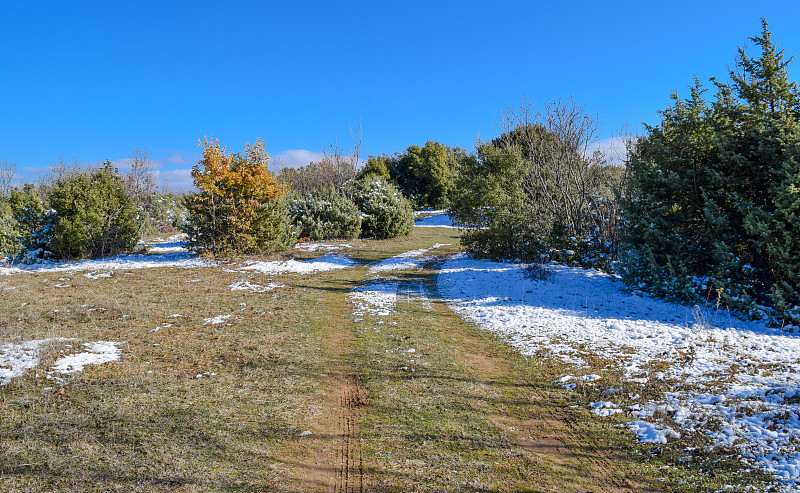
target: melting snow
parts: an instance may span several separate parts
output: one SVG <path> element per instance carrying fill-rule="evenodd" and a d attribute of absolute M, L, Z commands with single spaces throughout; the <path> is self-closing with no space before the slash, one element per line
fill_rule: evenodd
<path fill-rule="evenodd" d="M 341 249 L 349 248 L 353 248 L 353 246 L 349 244 L 330 244 L 324 243 L 306 242 L 296 244 L 293 248 L 294 250 L 312 252 L 321 251 L 330 252 L 337 251 Z"/>
<path fill-rule="evenodd" d="M 246 280 L 240 280 L 242 281 L 237 281 L 229 285 L 230 290 L 233 291 L 246 290 L 251 293 L 262 293 L 271 291 L 277 288 L 285 287 L 285 285 L 278 283 L 270 283 L 266 285 L 256 284 L 258 283 L 252 283 Z"/>
<path fill-rule="evenodd" d="M 650 443 L 667 443 L 667 437 L 679 438 L 681 435 L 669 427 L 659 428 L 652 424 L 644 421 L 633 421 L 626 424 L 632 431 L 638 435 L 640 441 Z"/>
<path fill-rule="evenodd" d="M 155 239 L 149 242 L 140 241 L 139 244 L 147 247 L 147 253 L 152 254 L 160 254 L 167 253 L 184 252 L 188 251 L 188 235 L 184 233 L 178 233 L 180 234 L 173 235 L 165 239 Z"/>
<path fill-rule="evenodd" d="M 419 227 L 438 227 L 455 228 L 449 215 L 444 211 L 435 211 L 436 213 L 430 216 L 418 219 L 415 220 L 414 226 Z"/>
<path fill-rule="evenodd" d="M 369 268 L 368 274 L 373 274 L 390 271 L 420 268 L 428 261 L 428 258 L 423 256 L 428 252 L 443 246 L 448 246 L 449 244 L 437 244 L 429 248 L 408 251 L 381 261 Z"/>
<path fill-rule="evenodd" d="M 52 343 L 69 341 L 73 339 L 53 338 L 55 339 L 48 339 L 27 341 L 20 344 L 14 344 L 8 343 L 0 344 L 0 385 L 6 385 L 14 378 L 22 376 L 29 370 L 37 366 L 40 361 L 40 356 L 44 348 Z"/>
<path fill-rule="evenodd" d="M 660 443 L 679 434 L 670 428 L 642 421 L 653 416 L 657 410 L 667 413 L 682 430 L 704 434 L 720 445 L 735 447 L 743 459 L 757 464 L 792 488 L 800 485 L 800 360 L 800 336 L 769 327 L 761 323 L 741 321 L 720 310 L 688 307 L 624 293 L 620 282 L 597 271 L 551 265 L 552 278 L 537 282 L 523 277 L 524 266 L 475 260 L 462 255 L 445 262 L 438 277 L 440 291 L 458 313 L 505 337 L 521 352 L 529 355 L 544 352 L 583 369 L 594 356 L 618 363 L 625 381 L 643 384 L 655 380 L 666 381 L 673 389 L 656 402 L 642 402 L 633 410 L 639 419 L 630 425 L 642 440 Z M 575 387 L 566 376 L 559 381 L 566 389 Z M 600 410 L 613 409 L 602 404 Z"/>
<path fill-rule="evenodd" d="M 0 345 L 0 385 L 6 385 L 14 378 L 22 376 L 28 371 L 34 368 L 40 363 L 41 355 L 45 348 L 54 344 L 70 342 L 77 339 L 59 338 L 46 339 L 29 341 L 18 344 L 5 343 Z M 98 341 L 84 344 L 85 352 L 66 356 L 58 359 L 50 369 L 52 373 L 72 374 L 83 370 L 86 365 L 99 364 L 118 360 L 121 353 L 120 342 Z"/>
<path fill-rule="evenodd" d="M 111 270 L 106 272 L 100 273 L 90 272 L 82 275 L 85 277 L 89 279 L 95 280 L 97 279 L 110 277 L 114 274 Z"/>
<path fill-rule="evenodd" d="M 125 255 L 72 262 L 44 262 L 39 264 L 23 265 L 16 267 L 0 267 L 0 275 L 5 275 L 25 273 L 54 272 L 66 272 L 116 270 L 123 269 L 127 270 L 148 268 L 169 267 L 191 268 L 216 266 L 213 262 L 199 258 L 193 254 L 182 252 L 157 255 L 143 255 L 139 254 Z"/>
<path fill-rule="evenodd" d="M 99 341 L 82 344 L 87 351 L 80 353 L 66 356 L 58 359 L 51 368 L 52 371 L 64 374 L 71 374 L 82 371 L 86 365 L 91 365 L 102 364 L 119 360 L 121 353 L 120 342 Z"/>
<path fill-rule="evenodd" d="M 368 314 L 375 316 L 386 316 L 394 312 L 397 300 L 398 285 L 398 281 L 377 281 L 366 285 L 354 288 L 349 295 L 351 300 L 355 306 L 353 312 L 356 317 L 360 318 Z"/>
<path fill-rule="evenodd" d="M 599 401 L 588 404 L 592 413 L 602 417 L 610 416 L 617 413 L 621 413 L 623 411 L 616 404 L 610 401 Z"/>
<path fill-rule="evenodd" d="M 332 270 L 352 267 L 358 264 L 357 262 L 344 256 L 338 255 L 325 255 L 316 259 L 304 261 L 298 261 L 293 259 L 285 261 L 257 262 L 246 266 L 241 269 L 246 270 L 253 270 L 265 274 L 272 275 L 286 273 L 291 273 L 308 274 Z"/>
<path fill-rule="evenodd" d="M 221 324 L 228 320 L 232 316 L 230 315 L 220 315 L 215 317 L 203 319 L 204 324 L 213 325 Z"/>

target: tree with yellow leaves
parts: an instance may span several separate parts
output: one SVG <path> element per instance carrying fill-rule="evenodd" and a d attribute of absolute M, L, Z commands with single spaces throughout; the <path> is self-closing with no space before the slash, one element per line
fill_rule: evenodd
<path fill-rule="evenodd" d="M 269 158 L 263 140 L 259 139 L 252 145 L 246 143 L 241 153 L 226 153 L 226 148 L 221 146 L 218 139 L 204 137 L 198 141 L 204 157 L 193 167 L 192 177 L 199 192 L 186 199 L 189 215 L 185 229 L 195 250 L 214 255 L 229 256 L 239 254 L 278 251 L 289 247 L 295 239 L 295 233 L 289 222 L 285 202 L 281 198 L 287 191 L 268 170 Z"/>

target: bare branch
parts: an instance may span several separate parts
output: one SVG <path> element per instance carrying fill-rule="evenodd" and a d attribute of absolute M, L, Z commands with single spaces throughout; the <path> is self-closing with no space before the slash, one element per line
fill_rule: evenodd
<path fill-rule="evenodd" d="M 6 197 L 10 196 L 11 191 L 16 175 L 17 165 L 13 163 L 10 163 L 6 160 L 0 160 L 0 197 Z"/>

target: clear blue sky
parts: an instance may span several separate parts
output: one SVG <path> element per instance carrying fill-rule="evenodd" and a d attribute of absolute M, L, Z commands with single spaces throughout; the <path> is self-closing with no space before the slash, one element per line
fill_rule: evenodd
<path fill-rule="evenodd" d="M 518 105 L 524 94 L 536 103 L 572 96 L 602 117 L 604 139 L 623 126 L 657 122 L 657 111 L 666 107 L 672 90 L 685 94 L 694 77 L 725 76 L 738 47 L 760 32 L 760 16 L 768 18 L 775 42 L 790 55 L 800 53 L 800 1 L 651 2 L 437 2 L 241 2 L 167 1 L 107 2 L 11 0 L 3 3 L 0 28 L 0 158 L 17 164 L 23 178 L 30 179 L 60 158 L 89 162 L 125 159 L 134 147 L 147 147 L 160 170 L 160 179 L 177 188 L 189 185 L 186 171 L 197 161 L 197 138 L 209 134 L 234 151 L 262 136 L 273 156 L 309 158 L 334 141 L 347 148 L 351 141 L 348 126 L 363 125 L 363 154 L 393 153 L 430 139 L 471 149 L 479 134 L 486 139 L 497 134 L 492 122 L 506 107 Z"/>

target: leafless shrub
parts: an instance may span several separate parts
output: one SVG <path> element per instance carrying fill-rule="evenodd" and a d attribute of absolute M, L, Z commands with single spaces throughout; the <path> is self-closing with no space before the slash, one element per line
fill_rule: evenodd
<path fill-rule="evenodd" d="M 156 191 L 156 186 L 153 174 L 154 166 L 149 156 L 149 152 L 147 148 L 136 148 L 131 151 L 129 160 L 130 170 L 124 174 L 124 179 L 126 194 L 134 200 L 140 206 L 146 204 L 148 200 Z"/>
<path fill-rule="evenodd" d="M 15 163 L 10 163 L 6 159 L 0 160 L 0 197 L 9 197 L 15 177 L 17 167 Z"/>
<path fill-rule="evenodd" d="M 354 130 L 350 128 L 353 145 L 349 152 L 346 151 L 336 143 L 323 149 L 323 158 L 317 162 L 313 162 L 299 168 L 283 167 L 279 173 L 279 178 L 285 183 L 291 185 L 292 189 L 300 194 L 305 195 L 314 191 L 332 187 L 338 191 L 349 193 L 348 184 L 352 184 L 357 177 L 360 166 L 360 160 L 362 141 L 362 135 L 361 124 Z"/>

